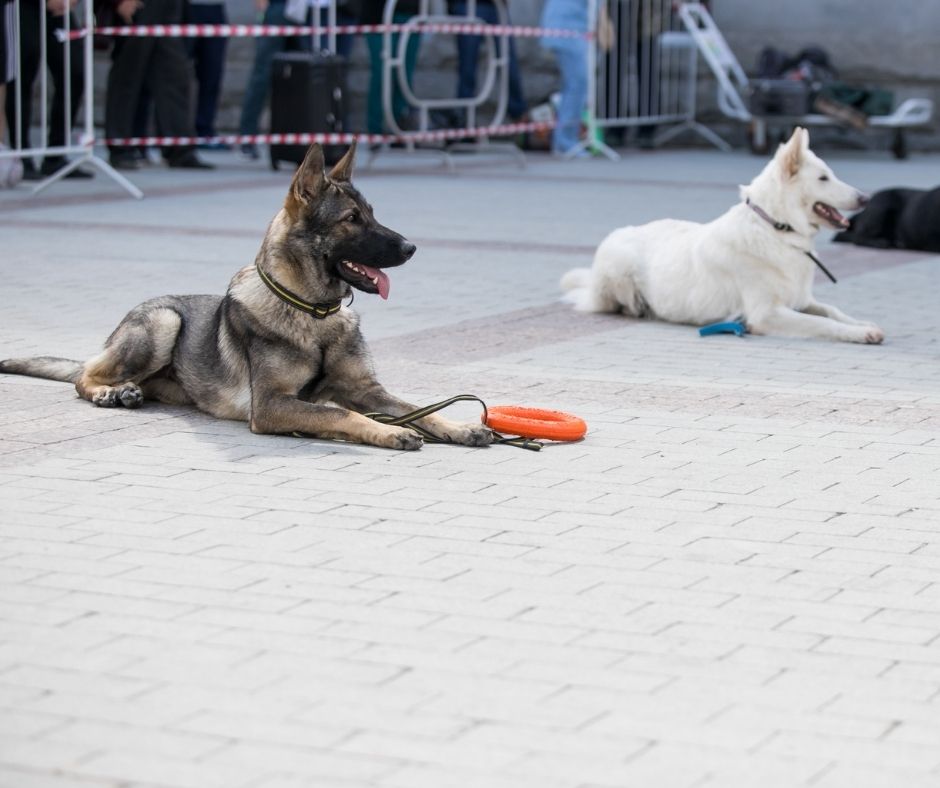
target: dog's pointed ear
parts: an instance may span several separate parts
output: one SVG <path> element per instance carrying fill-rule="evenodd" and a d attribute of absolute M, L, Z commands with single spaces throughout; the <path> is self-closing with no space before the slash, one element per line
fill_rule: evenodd
<path fill-rule="evenodd" d="M 334 180 L 347 182 L 351 180 L 354 162 L 357 146 L 357 142 L 354 138 L 349 148 L 342 158 L 337 162 L 330 172 L 329 177 Z"/>
<path fill-rule="evenodd" d="M 801 166 L 804 154 L 808 149 L 808 135 L 805 129 L 797 127 L 787 142 L 779 150 L 777 156 L 780 162 L 782 173 L 786 178 L 792 178 L 796 176 Z"/>
<path fill-rule="evenodd" d="M 314 143 L 309 148 L 303 161 L 294 175 L 285 205 L 292 216 L 302 206 L 308 204 L 315 199 L 326 185 L 324 156 L 321 145 Z"/>

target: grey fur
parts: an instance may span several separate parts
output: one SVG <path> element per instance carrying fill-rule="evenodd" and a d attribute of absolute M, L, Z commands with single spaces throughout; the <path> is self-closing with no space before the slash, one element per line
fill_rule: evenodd
<path fill-rule="evenodd" d="M 215 417 L 246 420 L 257 433 L 301 433 L 402 449 L 418 449 L 423 441 L 415 431 L 380 424 L 361 415 L 365 412 L 406 413 L 415 407 L 390 395 L 377 381 L 356 314 L 347 308 L 319 321 L 281 301 L 265 286 L 254 265 L 236 272 L 225 296 L 197 295 L 157 297 L 132 309 L 106 341 L 102 354 L 82 364 L 59 359 L 22 359 L 0 362 L 0 371 L 74 382 L 80 395 L 101 407 L 139 407 L 147 397 L 171 404 L 192 404 Z M 372 293 L 378 289 L 370 277 L 349 269 L 345 260 L 378 269 L 399 266 L 412 256 L 415 246 L 375 220 L 371 207 L 350 183 L 355 145 L 327 176 L 320 147 L 314 144 L 295 175 L 283 208 L 271 222 L 255 262 L 268 276 L 314 304 L 346 297 L 352 287 Z M 461 425 L 433 414 L 422 421 L 424 427 L 460 444 L 479 446 L 491 443 L 492 433 L 480 424 Z"/>

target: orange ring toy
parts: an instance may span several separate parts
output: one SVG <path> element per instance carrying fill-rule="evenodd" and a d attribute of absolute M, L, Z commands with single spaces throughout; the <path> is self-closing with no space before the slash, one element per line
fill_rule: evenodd
<path fill-rule="evenodd" d="M 575 441 L 581 439 L 587 431 L 587 422 L 576 416 L 558 411 L 516 406 L 496 406 L 488 408 L 481 420 L 493 430 L 529 438 L 559 441 Z"/>

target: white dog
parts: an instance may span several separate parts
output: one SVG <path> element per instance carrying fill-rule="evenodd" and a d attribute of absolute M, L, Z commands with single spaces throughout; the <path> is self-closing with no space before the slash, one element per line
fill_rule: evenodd
<path fill-rule="evenodd" d="M 807 130 L 798 128 L 759 175 L 747 187 L 741 187 L 742 201 L 708 224 L 666 219 L 635 227 L 629 226 L 613 231 L 597 248 L 592 269 L 574 269 L 562 277 L 561 288 L 570 292 L 568 298 L 580 311 L 625 313 L 634 316 L 649 316 L 672 322 L 700 325 L 743 317 L 751 333 L 823 338 L 862 343 L 881 343 L 885 334 L 874 324 L 853 319 L 836 308 L 816 301 L 811 293 L 814 273 L 813 238 L 823 226 L 844 230 L 849 224 L 840 211 L 864 207 L 868 197 L 837 179 L 830 168 L 810 150 Z"/>

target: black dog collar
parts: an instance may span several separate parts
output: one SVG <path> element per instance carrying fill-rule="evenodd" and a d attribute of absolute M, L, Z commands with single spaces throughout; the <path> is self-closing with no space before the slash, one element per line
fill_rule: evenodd
<path fill-rule="evenodd" d="M 271 292 L 284 302 L 316 319 L 323 319 L 339 311 L 342 306 L 342 298 L 330 302 L 316 303 L 307 302 L 299 296 L 279 283 L 263 271 L 260 264 L 256 263 L 256 269 L 261 279 Z"/>
<path fill-rule="evenodd" d="M 748 197 L 746 200 L 746 205 L 752 209 L 759 217 L 773 226 L 776 230 L 784 232 L 795 232 L 794 228 L 789 224 L 776 221 L 759 206 L 751 202 Z"/>
<path fill-rule="evenodd" d="M 752 209 L 757 215 L 772 226 L 776 230 L 783 232 L 795 232 L 795 229 L 790 225 L 786 223 L 776 221 L 760 207 L 752 202 L 747 197 L 746 205 Z M 805 254 L 812 259 L 817 266 L 831 282 L 837 283 L 837 279 L 834 276 L 814 253 L 806 250 Z"/>

